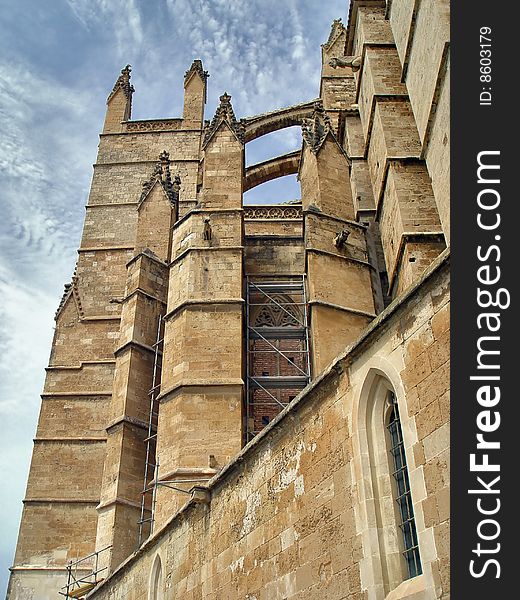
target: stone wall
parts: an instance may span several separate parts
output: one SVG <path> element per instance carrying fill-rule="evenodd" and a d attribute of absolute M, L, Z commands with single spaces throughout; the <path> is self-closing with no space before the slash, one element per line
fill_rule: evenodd
<path fill-rule="evenodd" d="M 445 253 L 407 296 L 393 303 L 357 342 L 294 401 L 209 484 L 210 504 L 199 503 L 196 497 L 90 596 L 88 600 L 144 600 L 154 595 L 150 586 L 152 569 L 159 555 L 163 570 L 158 597 L 191 599 L 244 598 L 316 598 L 360 600 L 366 598 L 449 598 L 448 538 L 449 510 L 448 506 L 449 476 L 448 448 L 449 414 L 447 403 L 449 328 L 448 266 Z M 366 419 L 367 387 L 376 375 L 389 382 L 399 401 L 424 574 L 399 585 L 386 573 L 383 557 L 372 548 L 383 531 L 374 507 L 375 497 L 363 434 L 370 424 Z"/>

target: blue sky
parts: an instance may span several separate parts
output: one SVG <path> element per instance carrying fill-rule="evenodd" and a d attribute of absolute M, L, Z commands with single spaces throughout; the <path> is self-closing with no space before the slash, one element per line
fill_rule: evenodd
<path fill-rule="evenodd" d="M 108 95 L 123 65 L 131 63 L 134 88 L 133 118 L 181 117 L 183 75 L 194 58 L 201 58 L 209 73 L 206 118 L 212 118 L 220 94 L 228 91 L 238 118 L 309 100 L 319 95 L 320 44 L 326 41 L 333 18 L 346 18 L 347 0 L 329 0 L 321 4 L 313 0 L 31 0 L 0 0 L 0 207 L 0 345 L 3 355 L 0 364 L 0 418 L 3 430 L 0 440 L 0 471 L 2 510 L 0 522 L 0 594 L 7 585 L 8 567 L 12 564 L 40 399 L 53 330 L 53 317 L 65 283 L 70 280 L 76 259 L 87 197 Z M 301 142 L 300 130 L 293 128 L 248 143 L 246 159 L 250 164 L 297 148 Z M 300 193 L 293 177 L 255 189 L 245 196 L 248 203 L 295 199 Z"/>

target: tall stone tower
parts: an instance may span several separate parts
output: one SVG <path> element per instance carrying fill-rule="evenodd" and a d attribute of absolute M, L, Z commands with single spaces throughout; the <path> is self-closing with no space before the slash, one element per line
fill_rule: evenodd
<path fill-rule="evenodd" d="M 9 600 L 56 598 L 58 590 L 80 598 L 104 580 L 92 598 L 162 598 L 166 588 L 171 597 L 242 598 L 262 585 L 274 597 L 293 597 L 308 586 L 331 591 L 338 572 L 354 597 L 382 598 L 406 578 L 395 525 L 389 522 L 391 480 L 385 458 L 383 417 L 372 434 L 360 415 L 392 410 L 394 424 L 400 409 L 412 484 L 417 521 L 414 557 L 424 548 L 413 588 L 441 597 L 443 511 L 426 519 L 423 490 L 437 485 L 423 482 L 434 443 L 423 445 L 422 439 L 446 425 L 439 398 L 425 379 L 446 367 L 445 309 L 445 248 L 449 238 L 444 166 L 439 158 L 447 131 L 444 88 L 449 52 L 441 35 L 434 45 L 437 90 L 421 90 L 415 61 L 429 39 L 420 10 L 414 37 L 402 27 L 404 16 L 378 0 L 353 0 L 347 29 L 338 18 L 323 49 L 319 97 L 273 112 L 237 119 L 229 94 L 223 93 L 212 120 L 204 121 L 207 76 L 200 59 L 185 72 L 183 118 L 132 120 L 131 66 L 123 68 L 108 99 L 76 268 L 56 314 L 56 329 L 46 380 L 15 559 L 8 592 Z M 302 129 L 301 149 L 246 167 L 244 145 L 261 136 L 295 124 Z M 287 174 L 298 174 L 302 200 L 264 205 L 244 205 L 243 192 Z M 436 31 L 446 34 L 446 14 L 435 9 Z M 364 472 L 373 462 L 379 470 L 377 475 Z M 432 401 L 439 410 L 424 414 Z M 406 319 L 408 309 L 421 315 Z"/>

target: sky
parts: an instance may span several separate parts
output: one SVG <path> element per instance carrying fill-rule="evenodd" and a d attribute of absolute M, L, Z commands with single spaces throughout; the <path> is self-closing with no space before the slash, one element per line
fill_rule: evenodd
<path fill-rule="evenodd" d="M 54 317 L 65 283 L 69 282 L 74 269 L 91 178 L 108 96 L 122 67 L 132 64 L 133 119 L 177 117 L 182 115 L 183 77 L 193 59 L 200 58 L 209 74 L 206 119 L 211 119 L 223 91 L 229 92 L 237 119 L 317 98 L 321 61 L 320 44 L 327 40 L 334 17 L 346 20 L 347 0 L 211 0 L 0 0 L 0 347 L 2 354 L 0 365 L 0 493 L 2 512 L 0 523 L 0 595 L 4 591 L 13 559 L 44 378 L 53 333 Z M 245 149 L 248 165 L 298 148 L 302 142 L 299 128 L 291 128 L 250 142 Z M 245 201 L 252 204 L 299 198 L 299 188 L 293 175 L 261 186 L 245 194 Z"/>

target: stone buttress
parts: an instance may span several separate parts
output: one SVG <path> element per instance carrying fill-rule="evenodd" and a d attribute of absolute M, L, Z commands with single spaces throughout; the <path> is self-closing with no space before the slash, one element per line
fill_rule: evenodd
<path fill-rule="evenodd" d="M 190 489 L 193 485 L 207 481 L 240 450 L 242 443 L 243 351 L 243 253 L 242 186 L 244 166 L 243 133 L 234 116 L 229 96 L 225 93 L 203 140 L 202 185 L 199 205 L 174 225 L 169 280 L 168 306 L 165 321 L 163 368 L 158 430 L 159 485 L 156 518 L 158 527 L 185 502 L 189 496 L 172 488 Z"/>

